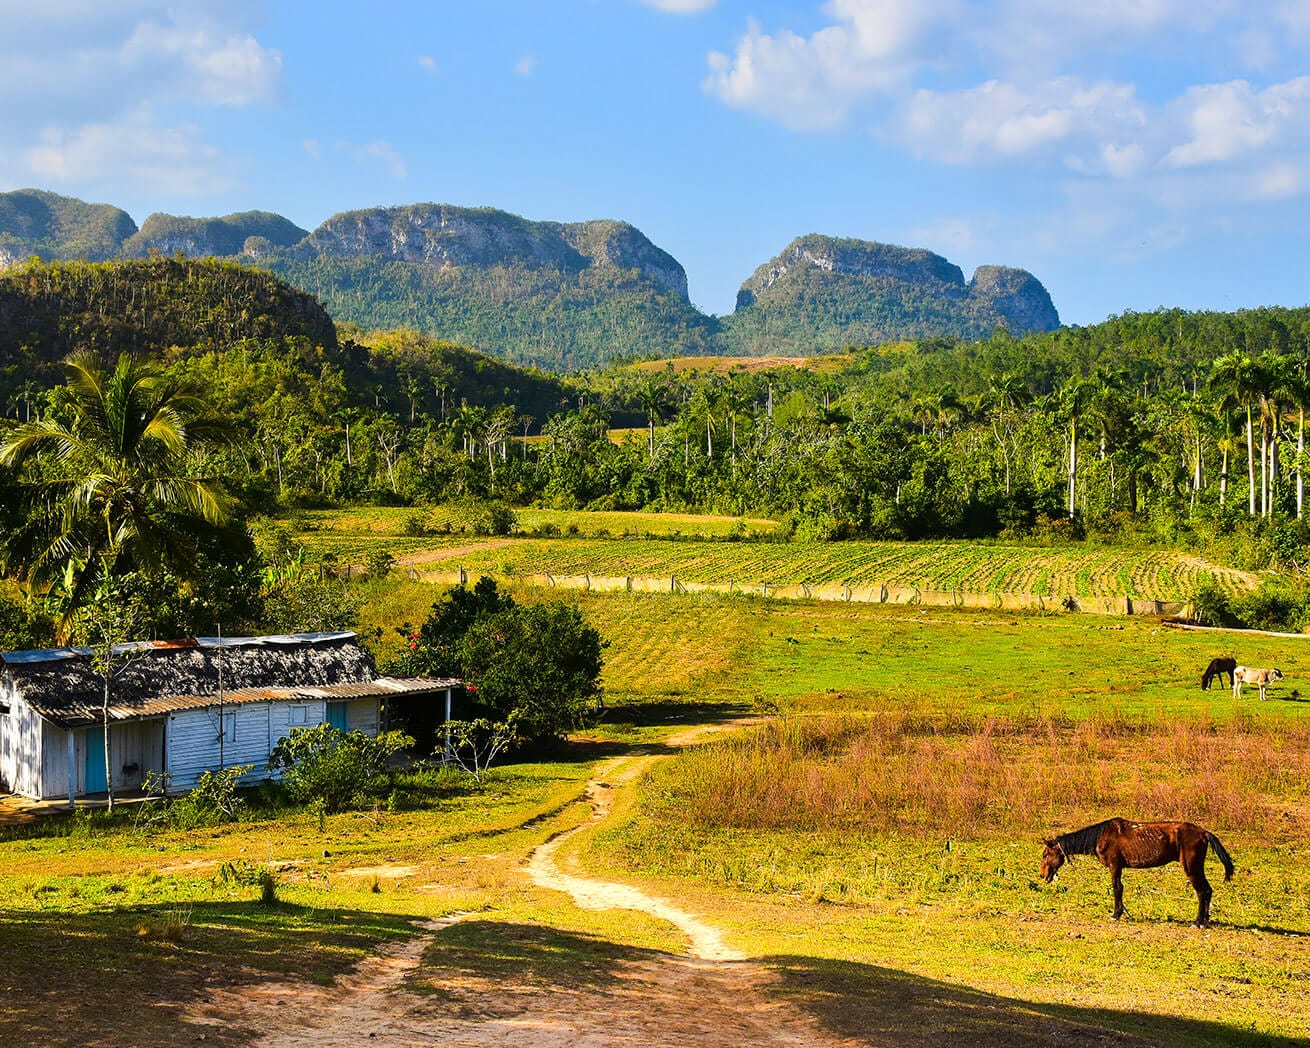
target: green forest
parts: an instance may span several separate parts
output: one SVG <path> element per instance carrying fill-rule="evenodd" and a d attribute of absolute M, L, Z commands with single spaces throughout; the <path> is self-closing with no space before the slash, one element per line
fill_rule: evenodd
<path fill-rule="evenodd" d="M 518 367 L 411 331 L 335 327 L 316 299 L 259 270 L 222 262 L 155 258 L 128 262 L 27 264 L 0 275 L 0 409 L 4 411 L 5 571 L 15 589 L 42 598 L 5 611 L 8 644 L 71 626 L 68 614 L 98 587 L 130 581 L 144 627 L 162 635 L 207 629 L 220 612 L 253 628 L 315 628 L 344 616 L 332 566 L 309 563 L 271 521 L 299 510 L 339 506 L 463 504 L 480 508 L 488 529 L 512 530 L 516 507 L 767 515 L 783 523 L 775 540 L 960 538 L 1048 544 L 1082 542 L 1197 550 L 1229 566 L 1280 571 L 1258 614 L 1198 594 L 1212 616 L 1300 624 L 1305 605 L 1299 584 L 1310 538 L 1304 519 L 1305 410 L 1310 401 L 1310 309 L 1271 308 L 1228 313 L 1163 310 L 1016 338 L 1002 331 L 978 342 L 936 337 L 884 346 L 854 346 L 812 368 L 730 360 L 689 368 L 634 362 L 563 376 Z M 107 425 L 110 409 L 138 417 L 142 447 L 124 446 L 129 424 Z M 89 491 L 87 476 L 114 480 L 100 495 Z M 153 411 L 161 420 L 153 431 L 139 420 Z M 92 430 L 113 448 L 93 448 Z"/>

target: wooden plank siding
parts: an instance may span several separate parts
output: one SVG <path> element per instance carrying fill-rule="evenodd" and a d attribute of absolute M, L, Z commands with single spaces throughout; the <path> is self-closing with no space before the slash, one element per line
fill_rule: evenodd
<path fill-rule="evenodd" d="M 0 689 L 0 701 L 8 705 L 9 713 L 0 717 L 0 778 L 6 791 L 41 798 L 41 756 L 43 734 L 49 726 L 24 700 L 8 689 Z M 50 734 L 57 734 L 63 739 L 65 732 L 54 730 Z"/>

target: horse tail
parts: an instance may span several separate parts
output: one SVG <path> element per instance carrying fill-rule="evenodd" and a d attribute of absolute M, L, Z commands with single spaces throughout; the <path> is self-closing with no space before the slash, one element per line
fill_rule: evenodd
<path fill-rule="evenodd" d="M 1225 871 L 1225 881 L 1231 880 L 1234 874 L 1234 864 L 1229 854 L 1215 833 L 1207 831 L 1207 839 L 1210 848 L 1222 863 Z"/>

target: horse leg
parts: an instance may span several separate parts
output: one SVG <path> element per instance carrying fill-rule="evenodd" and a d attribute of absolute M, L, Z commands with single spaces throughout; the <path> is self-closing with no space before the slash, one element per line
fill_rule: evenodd
<path fill-rule="evenodd" d="M 1119 920 L 1124 914 L 1123 897 L 1122 866 L 1115 865 L 1112 869 L 1112 882 L 1114 898 L 1114 910 L 1112 920 Z"/>
<path fill-rule="evenodd" d="M 1184 870 L 1198 897 L 1198 909 L 1195 927 L 1204 928 L 1209 927 L 1210 915 L 1210 907 L 1213 894 L 1213 890 L 1204 873 L 1204 863 L 1207 844 L 1203 839 L 1199 848 L 1183 851 L 1180 857 Z"/>

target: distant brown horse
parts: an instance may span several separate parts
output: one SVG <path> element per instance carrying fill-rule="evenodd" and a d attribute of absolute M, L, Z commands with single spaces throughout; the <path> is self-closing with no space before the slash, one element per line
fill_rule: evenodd
<path fill-rule="evenodd" d="M 1124 916 L 1122 874 L 1124 868 L 1153 868 L 1179 860 L 1198 897 L 1196 927 L 1205 928 L 1209 923 L 1212 889 L 1203 872 L 1207 849 L 1212 849 L 1223 865 L 1227 882 L 1235 873 L 1232 860 L 1217 836 L 1200 826 L 1185 822 L 1155 822 L 1137 823 L 1121 818 L 1111 819 L 1046 840 L 1040 868 L 1040 876 L 1049 883 L 1070 855 L 1095 855 L 1111 870 L 1114 899 L 1113 920 Z"/>
<path fill-rule="evenodd" d="M 1233 687 L 1233 674 L 1237 666 L 1236 658 L 1228 657 L 1219 657 L 1211 660 L 1201 679 L 1201 690 L 1209 690 L 1211 683 L 1216 679 L 1222 680 L 1224 674 L 1228 674 L 1228 686 Z"/>

